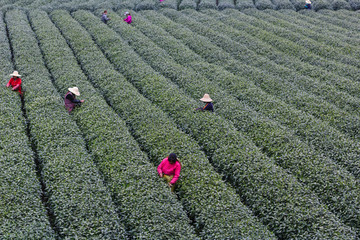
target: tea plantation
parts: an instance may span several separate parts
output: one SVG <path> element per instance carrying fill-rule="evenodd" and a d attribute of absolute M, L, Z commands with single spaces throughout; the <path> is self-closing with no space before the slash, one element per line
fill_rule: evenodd
<path fill-rule="evenodd" d="M 313 0 L 311 10 L 304 10 L 304 0 L 152 0 L 0 0 L 0 114 L 0 239 L 262 239 L 360 239 L 360 0 Z M 183 166 L 175 195 L 157 174 L 157 165 L 171 152 L 177 153 Z M 64 106 L 63 96 L 72 86 L 77 86 L 85 102 L 69 115 Z M 19 71 L 25 93 L 23 98 L 5 87 L 13 70 Z M 204 104 L 198 100 L 207 92 L 214 101 L 215 112 L 193 111 Z M 111 19 L 106 25 L 99 19 L 105 9 Z M 133 21 L 130 25 L 123 21 L 125 11 L 130 11 Z"/>

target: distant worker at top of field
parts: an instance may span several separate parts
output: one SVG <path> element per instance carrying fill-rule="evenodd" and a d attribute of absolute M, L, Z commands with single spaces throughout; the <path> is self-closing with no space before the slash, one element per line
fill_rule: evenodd
<path fill-rule="evenodd" d="M 101 20 L 106 24 L 110 19 L 111 21 L 111 19 L 107 17 L 107 10 L 105 10 L 102 14 Z"/>
<path fill-rule="evenodd" d="M 311 1 L 309 0 L 305 0 L 305 4 L 306 2 L 305 7 L 305 8 L 309 10 L 311 9 Z"/>
<path fill-rule="evenodd" d="M 12 91 L 17 91 L 22 97 L 23 92 L 22 91 L 21 85 L 22 81 L 20 77 L 22 76 L 20 75 L 19 75 L 18 71 L 14 71 L 10 76 L 11 77 L 9 81 L 6 86 L 8 89 L 11 85 L 12 89 Z"/>
<path fill-rule="evenodd" d="M 84 100 L 78 100 L 77 101 L 76 96 L 80 96 L 80 93 L 77 87 L 72 87 L 74 88 L 68 88 L 69 91 L 66 94 L 64 98 L 65 106 L 68 111 L 69 115 L 73 109 L 77 106 L 82 105 L 80 104 L 84 102 Z"/>
<path fill-rule="evenodd" d="M 159 177 L 165 179 L 171 189 L 171 192 L 174 192 L 175 188 L 175 184 L 179 178 L 181 170 L 181 164 L 175 153 L 171 153 L 168 157 L 164 158 L 160 164 L 157 169 Z"/>
<path fill-rule="evenodd" d="M 205 103 L 206 103 L 204 107 L 202 108 L 198 108 L 194 110 L 208 111 L 212 111 L 213 112 L 214 110 L 212 102 L 213 101 L 210 97 L 209 94 L 204 94 L 203 98 L 200 99 L 200 101 L 201 101 Z"/>
<path fill-rule="evenodd" d="M 125 14 L 123 14 L 127 17 L 123 20 L 129 24 L 133 21 L 132 20 L 131 16 L 129 12 L 125 12 Z"/>

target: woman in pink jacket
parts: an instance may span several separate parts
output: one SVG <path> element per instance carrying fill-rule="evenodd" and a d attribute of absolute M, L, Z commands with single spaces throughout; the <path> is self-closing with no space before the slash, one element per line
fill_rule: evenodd
<path fill-rule="evenodd" d="M 125 12 L 125 13 L 126 18 L 123 20 L 129 24 L 132 22 L 131 16 L 129 12 Z"/>
<path fill-rule="evenodd" d="M 173 193 L 175 189 L 175 184 L 177 181 L 179 177 L 181 169 L 181 164 L 177 157 L 175 153 L 171 153 L 167 158 L 163 159 L 159 166 L 158 166 L 157 170 L 160 178 L 164 178 L 167 182 Z"/>

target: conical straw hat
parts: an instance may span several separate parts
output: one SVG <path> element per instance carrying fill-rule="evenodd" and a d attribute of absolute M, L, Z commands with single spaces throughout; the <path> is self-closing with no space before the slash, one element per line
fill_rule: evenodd
<path fill-rule="evenodd" d="M 203 98 L 200 99 L 200 101 L 206 102 L 210 102 L 214 101 L 210 98 L 209 94 L 204 94 Z"/>
<path fill-rule="evenodd" d="M 80 96 L 80 93 L 77 87 L 72 87 L 74 88 L 68 88 L 69 91 L 73 93 L 77 96 Z"/>
<path fill-rule="evenodd" d="M 11 78 L 13 76 L 20 77 L 22 76 L 18 74 L 18 71 L 14 71 L 11 75 L 10 73 Z"/>

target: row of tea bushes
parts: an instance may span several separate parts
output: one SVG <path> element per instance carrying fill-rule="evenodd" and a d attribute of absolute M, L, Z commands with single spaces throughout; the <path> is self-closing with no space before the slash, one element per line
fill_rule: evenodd
<path fill-rule="evenodd" d="M 116 111 L 121 115 L 131 128 L 133 133 L 142 146 L 149 154 L 155 165 L 170 152 L 176 152 L 180 157 L 183 167 L 178 194 L 185 208 L 194 222 L 196 229 L 203 238 L 210 239 L 234 238 L 240 236 L 247 238 L 253 238 L 258 235 L 265 239 L 273 239 L 273 235 L 257 222 L 248 209 L 242 205 L 240 199 L 231 188 L 222 181 L 220 176 L 215 172 L 198 145 L 184 133 L 178 130 L 176 125 L 171 121 L 167 115 L 140 94 L 123 76 L 119 74 L 103 55 L 101 51 L 92 40 L 90 35 L 78 24 L 72 23 L 70 28 L 61 28 L 76 53 L 79 61 L 91 79 L 104 94 Z M 84 11 L 78 11 L 72 15 L 85 26 L 97 41 L 101 42 L 101 46 L 108 45 L 110 50 L 106 54 L 126 61 L 130 56 L 124 51 L 118 50 L 122 44 L 117 39 L 108 41 L 114 34 L 106 29 L 106 25 L 102 24 L 94 15 Z M 119 84 L 114 85 L 107 75 L 98 75 L 107 71 Z M 137 69 L 125 64 L 121 69 L 128 69 L 136 75 Z M 157 79 L 161 76 L 155 75 L 146 76 L 145 80 Z M 98 34 L 104 31 L 107 34 Z M 65 20 L 70 24 L 71 20 Z M 56 22 L 60 25 L 60 20 Z"/>
<path fill-rule="evenodd" d="M 128 232 L 135 238 L 158 239 L 163 237 L 168 238 L 180 238 L 195 239 L 194 230 L 190 225 L 189 220 L 181 205 L 162 182 L 158 178 L 154 166 L 148 162 L 148 158 L 141 150 L 128 131 L 125 123 L 107 103 L 101 94 L 97 92 L 80 68 L 72 51 L 59 31 L 44 12 L 36 11 L 30 13 L 31 21 L 39 40 L 47 64 L 53 76 L 58 90 L 62 95 L 66 93 L 68 86 L 76 86 L 80 89 L 82 98 L 86 99 L 86 104 L 74 112 L 74 116 L 87 142 L 88 148 L 95 157 L 99 170 L 103 175 L 118 205 Z M 64 32 L 73 29 L 70 15 L 66 12 L 59 10 L 52 13 L 52 18 Z M 88 51 L 88 49 L 82 45 L 81 49 Z M 103 71 L 95 73 L 102 76 Z"/>
<path fill-rule="evenodd" d="M 345 29 L 350 32 L 355 32 L 353 33 L 357 35 L 359 34 L 358 29 L 358 24 L 354 24 L 352 21 L 340 19 L 336 17 L 333 17 L 337 15 L 331 15 L 329 16 L 330 13 L 331 12 L 323 10 L 325 11 L 322 11 L 317 14 L 311 13 L 312 12 L 307 13 L 306 11 L 302 12 L 301 13 L 306 16 L 310 16 L 312 18 L 327 22 L 328 23 L 332 24 Z"/>
<path fill-rule="evenodd" d="M 235 41 L 237 41 L 244 45 L 249 49 L 255 52 L 259 55 L 266 57 L 277 63 L 295 70 L 302 75 L 308 76 L 312 78 L 318 79 L 328 85 L 334 86 L 341 91 L 345 91 L 354 96 L 356 96 L 359 88 L 359 83 L 339 76 L 336 71 L 333 71 L 325 66 L 316 65 L 316 62 L 311 64 L 302 61 L 295 56 L 294 57 L 290 56 L 284 52 L 279 51 L 270 44 L 263 42 L 255 36 L 250 35 L 250 34 L 232 27 L 230 21 L 223 23 L 217 19 L 225 17 L 223 15 L 210 11 L 208 15 L 198 14 L 196 20 L 211 27 L 212 29 L 216 30 L 221 28 L 223 33 Z M 292 15 L 303 16 L 292 11 L 287 11 L 285 17 L 288 19 Z M 242 25 L 237 25 L 237 27 L 245 27 L 247 23 L 241 22 Z M 265 11 L 268 13 L 279 13 L 279 11 Z M 312 19 L 308 18 L 306 22 L 311 22 Z M 304 22 L 303 18 L 298 21 Z"/>
<path fill-rule="evenodd" d="M 285 10 L 280 11 L 264 11 L 268 16 L 272 16 L 276 18 L 276 24 L 281 24 L 281 26 L 285 26 L 296 27 L 301 31 L 302 31 L 310 37 L 327 36 L 323 39 L 331 38 L 334 41 L 340 40 L 342 43 L 338 41 L 341 45 L 350 47 L 346 52 L 355 56 L 356 57 L 360 57 L 353 54 L 351 49 L 354 48 L 359 49 L 360 45 L 360 39 L 347 36 L 348 31 L 345 30 L 345 29 L 334 26 L 331 28 L 328 27 L 329 24 L 312 18 L 307 17 L 313 21 L 310 22 L 305 19 L 304 20 L 305 16 L 299 13 L 295 13 L 291 11 Z M 346 11 L 347 13 L 351 13 L 350 11 Z M 336 15 L 333 16 L 336 17 Z"/>
<path fill-rule="evenodd" d="M 41 52 L 34 34 L 28 22 L 27 16 L 24 12 L 17 10 L 6 12 L 6 19 L 17 69 L 22 75 L 23 85 L 26 90 L 25 106 L 30 124 L 30 131 L 32 140 L 35 144 L 42 168 L 41 173 L 49 195 L 50 206 L 55 216 L 55 226 L 60 236 L 71 238 L 84 239 L 113 238 L 125 237 L 124 230 L 119 224 L 119 219 L 110 195 L 106 189 L 81 136 L 79 129 L 69 116 L 63 105 L 63 101 L 59 96 L 53 86 L 47 69 L 44 64 Z"/>
<path fill-rule="evenodd" d="M 288 103 L 324 121 L 329 122 L 332 126 L 337 128 L 352 137 L 359 138 L 360 119 L 359 112 L 360 99 L 338 90 L 330 85 L 321 84 L 313 79 L 305 76 L 300 75 L 289 68 L 277 64 L 269 59 L 262 57 L 251 51 L 245 46 L 231 39 L 225 35 L 219 33 L 221 26 L 213 30 L 197 21 L 199 14 L 193 10 L 182 11 L 187 14 L 191 18 L 182 17 L 177 11 L 171 11 L 179 15 L 179 21 L 183 21 L 185 26 L 189 27 L 192 31 L 210 39 L 213 43 L 230 54 L 220 53 L 224 59 L 220 59 L 225 63 L 232 61 L 234 58 L 238 60 L 242 67 L 234 66 L 234 70 L 254 81 L 256 85 L 260 86 L 268 93 L 279 97 Z"/>
<path fill-rule="evenodd" d="M 318 201 L 312 195 L 307 188 L 298 183 L 295 178 L 287 174 L 259 152 L 253 144 L 234 129 L 233 125 L 215 114 L 207 113 L 194 114 L 192 108 L 196 103 L 168 79 L 160 76 L 149 66 L 119 37 L 115 38 L 109 30 L 102 29 L 105 40 L 114 44 L 110 47 L 97 41 L 98 45 L 108 54 L 110 49 L 115 52 L 108 57 L 117 68 L 122 70 L 124 75 L 146 96 L 169 113 L 177 124 L 194 137 L 200 144 L 215 165 L 241 193 L 245 200 L 259 215 L 264 222 L 270 224 L 272 230 L 281 236 L 290 236 L 294 233 L 286 231 L 292 227 L 294 222 L 298 222 L 300 213 L 293 207 L 283 207 L 282 202 L 287 201 L 287 206 L 295 204 L 302 207 L 302 211 L 309 211 L 314 213 L 312 220 L 314 225 L 321 224 L 314 215 L 327 208 L 320 204 L 308 205 L 309 201 L 314 202 Z M 117 30 L 127 40 L 131 44 L 135 44 L 135 37 L 129 41 L 130 36 L 136 35 L 132 26 L 124 23 L 120 17 L 112 16 L 112 20 L 109 26 Z M 148 60 L 157 61 L 173 69 L 176 65 L 169 65 L 162 59 L 151 56 L 152 49 L 142 43 L 138 50 L 144 53 L 143 57 Z M 315 233 L 327 235 L 320 228 L 307 225 L 303 222 L 303 227 L 309 230 L 300 233 L 301 236 L 309 236 Z M 269 219 L 279 218 L 283 211 L 288 212 L 289 220 L 280 224 Z M 330 226 L 339 220 L 330 213 L 326 223 Z M 116 56 L 116 52 L 123 52 L 127 57 L 123 59 Z M 278 197 L 288 194 L 293 198 L 282 198 L 281 205 Z M 178 68 L 178 74 L 185 78 L 185 73 Z M 343 225 L 343 230 L 345 235 L 348 228 Z M 264 204 L 257 207 L 258 200 Z M 268 208 L 267 203 L 273 207 Z M 88 24 L 83 24 L 86 28 Z M 257 174 L 252 174 L 255 170 Z M 283 226 L 287 230 L 282 230 Z M 98 37 L 92 34 L 94 38 Z M 153 78 L 149 76 L 158 76 Z M 274 184 L 266 184 L 270 182 Z"/>
<path fill-rule="evenodd" d="M 298 59 L 290 57 L 284 53 L 278 51 L 254 37 L 250 36 L 216 20 L 208 15 L 197 13 L 192 13 L 191 16 L 198 22 L 200 22 L 204 25 L 210 25 L 212 30 L 220 31 L 233 40 L 240 42 L 250 50 L 250 49 L 259 55 L 268 58 L 274 62 L 283 66 L 290 68 L 294 71 L 296 81 L 292 81 L 293 85 L 300 85 L 304 90 L 309 91 L 321 97 L 323 93 L 329 101 L 332 101 L 342 109 L 358 113 L 358 93 L 360 89 L 360 82 L 352 81 L 321 68 L 305 63 Z M 298 77 L 300 74 L 301 78 Z"/>
<path fill-rule="evenodd" d="M 345 167 L 357 177 L 360 173 L 360 165 L 358 161 L 360 154 L 360 148 L 359 144 L 349 139 L 339 132 L 332 128 L 328 125 L 303 112 L 293 109 L 292 107 L 265 93 L 260 90 L 247 79 L 238 76 L 236 81 L 225 79 L 219 82 L 224 88 L 228 89 L 240 99 L 247 102 L 248 105 L 272 119 L 275 120 L 291 129 L 305 141 L 312 145 L 323 154 L 336 161 Z M 183 42 L 192 50 L 201 56 L 209 62 L 223 67 L 236 75 L 238 72 L 233 70 L 233 66 L 239 65 L 235 63 L 224 64 L 224 61 L 218 60 L 217 56 L 223 53 L 220 49 L 215 47 L 203 37 L 197 37 L 193 32 L 188 30 L 183 25 L 178 24 L 159 14 L 151 14 L 146 12 L 146 16 L 149 21 L 160 26 L 176 38 Z"/>
<path fill-rule="evenodd" d="M 224 63 L 232 61 L 232 56 L 241 62 L 241 67 L 234 67 L 234 70 L 249 78 L 269 93 L 279 97 L 290 104 L 295 105 L 297 108 L 328 122 L 333 126 L 354 137 L 359 137 L 357 129 L 360 127 L 360 119 L 356 116 L 359 112 L 358 107 L 360 104 L 360 99 L 349 96 L 347 93 L 340 92 L 332 86 L 322 85 L 317 84 L 313 79 L 304 76 L 300 76 L 291 69 L 281 66 L 266 58 L 259 56 L 242 45 L 219 33 L 220 28 L 214 30 L 201 24 L 196 21 L 198 15 L 196 11 L 192 10 L 183 11 L 192 18 L 181 17 L 180 13 L 173 11 L 172 12 L 180 16 L 178 21 L 183 21 L 185 26 L 189 27 L 192 31 L 209 38 L 214 44 L 223 49 L 230 54 L 222 54 L 223 59 L 221 59 Z M 325 99 L 337 105 L 337 107 L 323 100 Z M 307 94 L 308 91 L 318 95 Z M 348 112 L 344 111 L 344 107 Z"/>
<path fill-rule="evenodd" d="M 11 51 L 9 45 L 9 41 L 6 36 L 6 30 L 2 14 L 0 14 L 0 50 L 1 54 L 0 63 L 0 77 L 1 81 L 0 94 L 0 113 L 1 117 L 0 124 L 0 190 L 1 194 L 0 207 L 0 239 L 55 239 L 54 233 L 50 226 L 45 208 L 41 201 L 41 187 L 36 174 L 36 168 L 34 160 L 35 156 L 30 146 L 24 123 L 26 120 L 22 115 L 20 98 L 18 93 L 4 87 L 9 80 L 9 75 L 14 70 L 11 57 Z"/>
<path fill-rule="evenodd" d="M 266 18 L 265 22 L 261 12 L 249 9 L 242 11 L 247 15 L 240 14 L 236 14 L 243 17 L 254 26 L 258 27 L 282 38 L 289 40 L 294 43 L 298 46 L 324 58 L 329 59 L 348 65 L 356 67 L 360 67 L 360 60 L 356 57 L 356 51 L 353 55 L 349 53 L 344 49 L 337 49 L 342 45 L 342 41 L 334 39 L 335 43 L 331 46 L 328 45 L 330 43 L 331 39 L 327 37 L 325 41 L 328 44 L 323 43 L 317 39 L 315 40 L 307 37 L 303 34 L 296 30 L 296 28 L 286 28 L 280 27 L 274 24 L 271 20 Z"/>
<path fill-rule="evenodd" d="M 274 34 L 272 28 L 274 26 L 266 24 L 264 21 L 259 22 L 257 19 L 239 12 L 228 9 L 221 12 L 217 12 L 215 16 L 219 17 L 221 16 L 220 20 L 226 24 L 235 28 L 236 29 L 241 29 L 241 31 L 246 32 L 263 41 L 271 45 L 277 49 L 291 56 L 298 58 L 311 64 L 317 66 L 326 67 L 329 71 L 336 72 L 339 76 L 347 77 L 355 81 L 360 76 L 357 67 L 350 65 L 321 56 L 318 55 L 306 49 L 306 47 L 300 46 L 292 41 Z M 214 12 L 211 12 L 212 16 L 214 16 Z M 256 22 L 258 26 L 253 26 Z M 266 30 L 266 26 L 269 26 L 268 30 Z"/>
<path fill-rule="evenodd" d="M 360 203 L 358 198 L 360 194 L 358 184 L 354 176 L 340 168 L 332 161 L 316 153 L 308 146 L 299 140 L 290 130 L 277 125 L 268 119 L 264 119 L 251 109 L 244 106 L 227 92 L 222 89 L 217 83 L 230 80 L 236 81 L 236 76 L 214 65 L 207 63 L 176 39 L 159 27 L 150 23 L 139 14 L 132 13 L 136 21 L 132 25 L 141 30 L 150 40 L 133 30 L 128 33 L 120 27 L 114 27 L 124 34 L 124 39 L 133 45 L 135 49 L 141 47 L 151 50 L 142 57 L 158 71 L 173 80 L 196 99 L 198 92 L 210 92 L 212 97 L 216 102 L 216 112 L 234 123 L 238 130 L 242 130 L 259 146 L 270 156 L 274 156 L 275 161 L 281 166 L 288 169 L 303 182 L 307 184 L 323 201 L 327 203 L 330 209 L 353 227 L 360 225 L 358 220 L 360 215 L 359 207 Z M 195 67 L 197 74 L 194 78 L 191 69 L 187 69 L 185 74 L 174 64 L 171 58 L 186 67 Z M 152 10 L 141 13 L 155 14 Z M 165 49 L 170 56 L 157 47 Z M 211 80 L 211 81 L 199 75 L 202 74 Z M 160 66 L 156 66 L 156 62 L 160 62 Z M 178 75 L 182 78 L 177 79 Z"/>
<path fill-rule="evenodd" d="M 290 20 L 284 20 L 274 17 L 266 12 L 277 12 L 275 11 L 254 11 L 248 10 L 243 12 L 248 15 L 255 17 L 260 20 L 266 19 L 266 21 L 276 27 L 281 31 L 289 31 L 290 33 L 295 32 L 297 38 L 300 34 L 302 37 L 301 41 L 309 41 L 313 42 L 315 41 L 317 45 L 327 48 L 332 48 L 335 53 L 345 54 L 350 57 L 354 59 L 359 58 L 360 52 L 359 48 L 347 43 L 340 37 L 333 37 L 330 35 L 314 31 L 297 24 L 293 24 L 288 21 Z"/>

